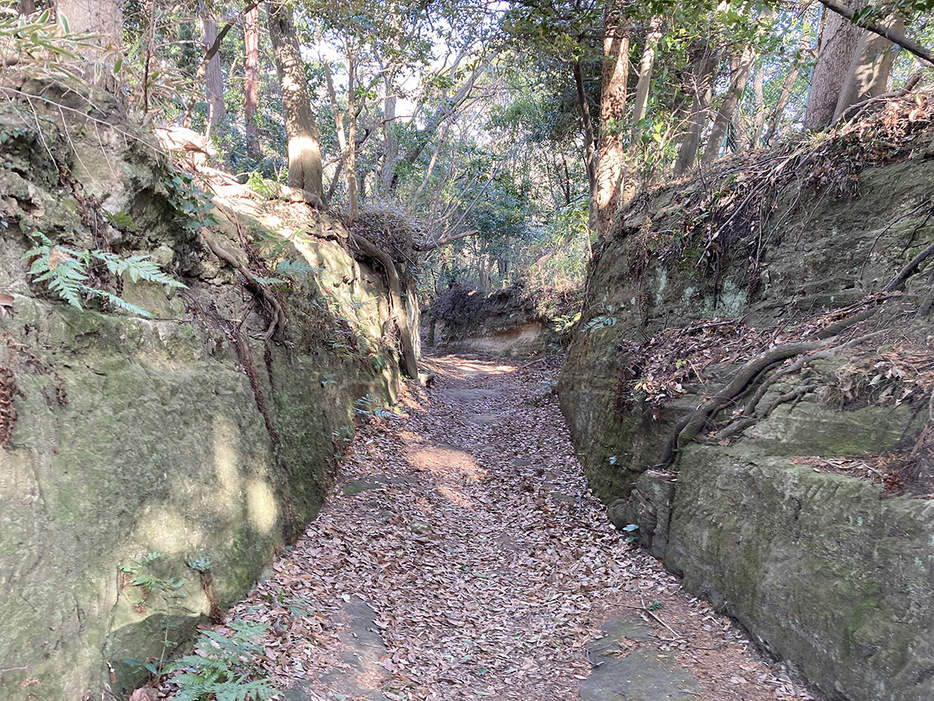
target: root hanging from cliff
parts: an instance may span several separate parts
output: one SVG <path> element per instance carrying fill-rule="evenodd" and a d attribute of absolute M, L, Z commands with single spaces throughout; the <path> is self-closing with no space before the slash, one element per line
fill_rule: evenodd
<path fill-rule="evenodd" d="M 680 451 L 697 437 L 714 419 L 719 412 L 732 404 L 736 404 L 758 384 L 756 391 L 734 420 L 714 435 L 714 440 L 721 441 L 733 437 L 752 425 L 766 418 L 781 404 L 799 401 L 802 397 L 816 389 L 817 385 L 807 380 L 791 390 L 780 395 L 761 411 L 758 406 L 768 389 L 781 378 L 799 372 L 811 361 L 830 357 L 843 350 L 864 342 L 877 335 L 877 332 L 859 336 L 849 341 L 838 343 L 839 335 L 812 341 L 785 344 L 761 353 L 750 360 L 736 373 L 728 384 L 676 424 L 666 443 L 654 469 L 665 469 L 675 462 Z M 793 358 L 799 358 L 786 368 L 783 363 Z M 852 321 L 844 326 L 850 326 L 857 321 Z"/>
<path fill-rule="evenodd" d="M 283 339 L 287 331 L 287 318 L 281 304 L 269 290 L 257 280 L 255 276 L 229 252 L 217 243 L 206 228 L 201 228 L 201 238 L 212 253 L 236 270 L 243 276 L 246 286 L 260 301 L 263 307 L 268 324 L 264 337 L 264 341 L 268 342 L 278 333 Z"/>
<path fill-rule="evenodd" d="M 366 237 L 358 233 L 352 233 L 349 241 L 365 256 L 374 260 L 379 263 L 386 273 L 390 295 L 391 315 L 398 332 L 404 363 L 404 369 L 407 376 L 418 381 L 419 376 L 417 359 L 412 332 L 407 319 L 402 301 L 401 281 L 395 263 L 389 255 L 373 242 Z"/>

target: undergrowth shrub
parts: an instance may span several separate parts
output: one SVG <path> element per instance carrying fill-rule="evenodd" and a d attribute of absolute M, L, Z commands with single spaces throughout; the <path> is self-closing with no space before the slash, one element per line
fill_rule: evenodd
<path fill-rule="evenodd" d="M 176 701 L 206 701 L 211 698 L 220 701 L 265 701 L 272 698 L 278 691 L 264 676 L 257 657 L 264 651 L 259 639 L 269 630 L 266 624 L 243 621 L 235 621 L 227 626 L 229 632 L 226 636 L 214 630 L 203 630 L 194 646 L 194 652 L 175 661 L 165 669 L 168 674 L 179 673 L 171 681 L 180 687 L 175 697 Z"/>

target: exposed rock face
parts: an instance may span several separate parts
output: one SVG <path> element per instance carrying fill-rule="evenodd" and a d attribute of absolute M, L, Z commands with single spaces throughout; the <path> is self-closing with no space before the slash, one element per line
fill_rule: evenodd
<path fill-rule="evenodd" d="M 382 342 L 389 323 L 385 290 L 378 275 L 354 261 L 334 233 L 341 225 L 322 218 L 308 234 L 300 217 L 285 225 L 283 210 L 250 201 L 219 203 L 210 236 L 245 265 L 251 265 L 246 249 L 274 242 L 278 257 L 301 262 L 290 288 L 278 297 L 289 319 L 289 330 L 263 342 L 268 323 L 240 274 L 204 248 L 197 231 L 179 218 L 178 184 L 148 141 L 101 121 L 55 125 L 56 109 L 36 118 L 9 106 L 0 112 L 0 144 L 6 166 L 0 169 L 0 292 L 5 294 L 0 323 L 0 380 L 13 398 L 13 413 L 2 414 L 12 433 L 0 459 L 0 699 L 65 699 L 98 698 L 107 687 L 120 699 L 140 676 L 126 660 L 164 659 L 212 610 L 235 601 L 252 586 L 277 551 L 296 536 L 316 511 L 329 484 L 329 471 L 353 430 L 354 403 L 367 409 L 389 402 L 398 381 L 396 355 Z M 154 319 L 72 308 L 27 280 L 27 234 L 37 231 L 72 249 L 107 247 L 121 256 L 146 252 L 190 287 L 178 293 L 126 277 L 117 288 L 123 298 L 152 311 Z M 211 573 L 215 590 L 203 590 L 199 569 Z M 90 231 L 87 208 L 97 205 L 98 229 Z"/>
<path fill-rule="evenodd" d="M 934 163 L 919 156 L 862 171 L 857 195 L 834 199 L 810 188 L 784 188 L 757 233 L 722 243 L 714 274 L 703 276 L 704 244 L 672 251 L 663 244 L 684 229 L 685 203 L 699 187 L 722 188 L 728 197 L 732 180 L 709 177 L 706 183 L 684 183 L 649 194 L 628 211 L 623 228 L 603 242 L 589 281 L 586 305 L 558 387 L 562 406 L 593 487 L 609 505 L 609 516 L 619 527 L 638 523 L 641 542 L 684 578 L 685 586 L 737 618 L 772 652 L 797 666 L 829 699 L 900 700 L 934 698 L 934 507 L 929 499 L 931 464 L 922 432 L 928 421 L 929 385 L 901 403 L 895 400 L 908 385 L 870 372 L 861 395 L 853 394 L 851 368 L 872 368 L 898 356 L 903 338 L 917 353 L 930 353 L 930 319 L 913 320 L 914 311 L 929 289 L 928 272 L 911 279 L 904 295 L 883 302 L 871 320 L 853 326 L 838 348 L 763 388 L 764 372 L 668 463 L 657 464 L 678 422 L 726 386 L 750 357 L 778 344 L 819 312 L 848 306 L 883 286 L 932 240 L 930 192 Z M 659 381 L 635 361 L 647 341 L 668 332 L 673 348 L 679 334 L 665 330 L 716 317 L 746 322 L 758 345 L 749 354 L 722 352 L 723 359 L 692 373 L 687 363 L 705 363 L 684 338 L 669 360 L 681 379 L 667 387 L 669 398 L 651 403 Z M 758 407 L 774 406 L 735 435 L 713 434 L 734 422 L 760 386 L 764 392 Z M 909 467 L 900 474 L 903 484 L 847 476 L 877 477 L 865 468 L 891 453 Z M 825 460 L 854 457 L 833 475 Z"/>
<path fill-rule="evenodd" d="M 535 299 L 533 295 L 517 285 L 487 294 L 456 284 L 435 300 L 431 307 L 422 314 L 423 335 L 428 345 L 460 350 L 475 351 L 491 355 L 539 353 L 550 347 L 557 348 L 561 341 L 561 332 L 556 330 L 555 317 L 569 313 L 575 307 L 572 292 L 558 293 L 549 300 Z"/>

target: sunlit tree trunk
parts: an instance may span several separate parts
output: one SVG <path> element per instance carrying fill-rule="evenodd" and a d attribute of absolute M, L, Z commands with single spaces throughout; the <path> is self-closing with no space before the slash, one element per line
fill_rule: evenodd
<path fill-rule="evenodd" d="M 219 51 L 210 60 L 205 71 L 205 94 L 208 110 L 207 119 L 208 117 L 209 130 L 225 117 L 224 93 L 223 76 Z M 206 0 L 198 0 L 198 6 L 199 16 L 201 24 L 201 39 L 206 54 L 216 41 L 218 30 L 217 23 L 213 8 Z"/>
<path fill-rule="evenodd" d="M 247 138 L 247 148 L 252 155 L 259 155 L 258 128 L 256 122 L 256 118 L 258 102 L 259 60 L 259 27 L 258 8 L 253 8 L 245 15 L 244 22 L 245 66 L 244 77 L 244 114 Z"/>
<path fill-rule="evenodd" d="M 648 98 L 657 47 L 662 35 L 661 29 L 662 17 L 653 17 L 650 23 L 638 70 L 638 81 L 634 100 L 632 121 L 633 127 L 633 141 L 638 141 L 641 135 L 641 128 L 639 124 L 646 115 Z"/>
<path fill-rule="evenodd" d="M 349 125 L 348 133 L 345 133 L 344 117 L 339 105 L 330 67 L 327 61 L 323 62 L 325 77 L 335 123 L 337 140 L 341 158 L 340 170 L 344 175 L 344 180 L 349 202 L 350 216 L 351 220 L 356 220 L 358 212 L 358 183 L 355 171 L 355 156 L 356 118 L 354 112 L 355 102 L 353 94 L 355 85 L 355 61 L 348 50 L 348 67 L 349 71 L 348 86 L 348 112 L 347 116 Z"/>
<path fill-rule="evenodd" d="M 786 75 L 775 107 L 770 117 L 768 127 L 764 136 L 763 141 L 767 146 L 778 132 L 787 104 L 793 92 L 794 85 L 798 78 L 802 64 L 810 46 L 811 38 L 805 24 L 799 42 L 798 54 L 792 67 Z"/>
<path fill-rule="evenodd" d="M 674 176 L 678 177 L 692 168 L 695 162 L 702 132 L 707 116 L 712 94 L 712 86 L 718 70 L 720 61 L 720 53 L 705 45 L 703 52 L 699 57 L 691 88 L 693 95 L 688 121 L 675 164 L 674 169 Z"/>
<path fill-rule="evenodd" d="M 394 170 L 399 154 L 399 147 L 395 132 L 396 105 L 397 99 L 390 81 L 387 79 L 385 85 L 386 92 L 383 103 L 383 122 L 382 126 L 383 142 L 383 159 L 380 177 L 380 188 L 383 193 L 387 193 L 391 190 Z"/>
<path fill-rule="evenodd" d="M 123 16 L 122 11 L 122 0 L 55 0 L 54 6 L 59 23 L 67 26 L 69 31 L 76 34 L 88 33 L 98 35 L 100 39 L 101 49 L 85 49 L 82 54 L 92 63 L 104 62 L 112 67 L 122 49 Z"/>
<path fill-rule="evenodd" d="M 595 195 L 597 186 L 596 171 L 596 154 L 594 130 L 584 84 L 580 61 L 576 60 L 573 65 L 573 70 L 584 131 L 584 156 L 585 168 L 588 178 L 590 200 L 588 226 L 590 231 L 596 231 L 596 199 Z M 589 237 L 587 243 L 588 258 L 591 253 L 591 247 Z"/>
<path fill-rule="evenodd" d="M 627 183 L 628 159 L 623 139 L 629 62 L 629 31 L 628 20 L 625 14 L 626 3 L 622 0 L 609 0 L 605 8 L 604 23 L 603 58 L 601 85 L 601 126 L 596 168 L 596 232 L 599 237 L 605 236 L 610 231 L 616 211 L 627 202 L 624 193 Z"/>
<path fill-rule="evenodd" d="M 355 50 L 352 43 L 352 39 L 348 37 L 345 41 L 347 46 L 348 88 L 348 149 L 345 161 L 345 168 L 349 205 L 349 216 L 351 221 L 356 220 L 358 215 L 358 186 L 356 170 L 356 139 L 357 125 L 356 102 L 356 72 L 357 68 Z"/>
<path fill-rule="evenodd" d="M 752 47 L 746 46 L 732 67 L 730 85 L 719 110 L 702 156 L 702 163 L 707 164 L 712 162 L 718 157 L 721 146 L 737 107 L 742 97 L 755 57 L 755 53 Z"/>
<path fill-rule="evenodd" d="M 839 95 L 836 106 L 833 119 L 838 119 L 849 107 L 870 97 L 875 97 L 887 92 L 890 73 L 896 56 L 893 43 L 877 34 L 864 30 L 861 36 Z M 902 34 L 905 28 L 904 21 L 894 20 L 887 23 L 887 26 Z"/>
<path fill-rule="evenodd" d="M 761 69 L 756 71 L 753 77 L 753 90 L 755 102 L 755 115 L 749 137 L 748 144 L 748 148 L 753 149 L 758 148 L 764 128 L 767 115 L 764 96 L 763 73 Z"/>
<path fill-rule="evenodd" d="M 316 206 L 322 206 L 324 197 L 319 133 L 311 110 L 304 70 L 304 63 L 301 57 L 290 10 L 279 3 L 269 2 L 267 6 L 268 24 L 279 76 L 284 119 L 288 140 L 289 186 L 302 190 L 310 194 Z"/>
<path fill-rule="evenodd" d="M 836 13 L 824 10 L 822 21 L 823 26 L 817 61 L 813 69 L 804 126 L 805 129 L 813 130 L 825 128 L 833 119 L 839 97 L 858 46 L 863 30 Z"/>

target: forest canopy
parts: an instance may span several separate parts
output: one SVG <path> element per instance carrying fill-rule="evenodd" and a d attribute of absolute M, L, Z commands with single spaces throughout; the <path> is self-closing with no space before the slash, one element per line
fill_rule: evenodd
<path fill-rule="evenodd" d="M 65 78 L 91 81 L 121 96 L 131 116 L 159 127 L 190 128 L 213 158 L 210 164 L 259 189 L 271 180 L 288 186 L 313 207 L 330 207 L 353 221 L 405 222 L 406 248 L 420 259 L 420 286 L 429 294 L 460 282 L 486 291 L 522 280 L 531 286 L 572 287 L 581 282 L 593 242 L 611 232 L 621 212 L 640 189 L 706 167 L 721 157 L 768 146 L 852 118 L 869 100 L 917 86 L 930 72 L 931 2 L 703 2 L 693 3 L 569 0 L 381 2 L 162 0 L 20 0 L 5 3 L 0 21 L 0 42 L 7 74 L 25 66 Z"/>

